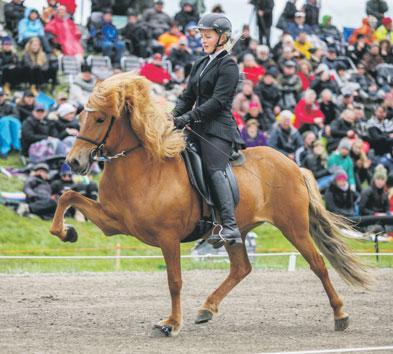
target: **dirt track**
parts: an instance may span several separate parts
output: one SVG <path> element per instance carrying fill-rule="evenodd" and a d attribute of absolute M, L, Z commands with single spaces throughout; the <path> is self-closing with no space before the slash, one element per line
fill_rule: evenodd
<path fill-rule="evenodd" d="M 221 309 L 221 314 L 208 324 L 198 325 L 193 324 L 197 309 L 209 292 L 218 285 L 226 273 L 219 271 L 196 271 L 184 273 L 183 299 L 184 325 L 182 332 L 175 338 L 156 337 L 151 330 L 152 325 L 169 312 L 169 297 L 165 273 L 139 273 L 0 275 L 0 353 L 252 353 L 291 350 L 304 350 L 393 345 L 393 271 L 383 270 L 378 272 L 379 282 L 376 290 L 370 293 L 349 288 L 334 274 L 332 280 L 343 297 L 351 317 L 350 327 L 345 333 L 334 332 L 332 313 L 325 294 L 319 281 L 310 271 L 298 271 L 294 273 L 274 271 L 255 271 L 224 300 Z"/>

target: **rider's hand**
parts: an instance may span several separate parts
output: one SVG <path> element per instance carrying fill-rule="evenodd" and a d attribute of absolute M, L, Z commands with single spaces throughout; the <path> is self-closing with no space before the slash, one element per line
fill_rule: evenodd
<path fill-rule="evenodd" d="M 174 118 L 174 123 L 177 129 L 182 129 L 188 124 L 191 122 L 191 118 L 190 115 L 186 114 L 184 114 L 180 116 Z"/>

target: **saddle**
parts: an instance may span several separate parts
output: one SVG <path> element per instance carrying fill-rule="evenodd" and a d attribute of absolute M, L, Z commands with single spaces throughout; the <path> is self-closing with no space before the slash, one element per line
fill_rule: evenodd
<path fill-rule="evenodd" d="M 215 220 L 215 214 L 214 210 L 215 206 L 203 170 L 202 160 L 198 151 L 196 144 L 192 143 L 187 143 L 186 149 L 182 153 L 182 157 L 184 161 L 188 175 L 191 184 L 198 194 L 200 198 L 201 217 L 196 227 L 191 234 L 186 237 L 182 242 L 191 242 L 200 238 L 213 227 Z M 244 155 L 239 151 L 234 151 L 231 156 L 230 161 L 225 170 L 225 175 L 233 196 L 235 207 L 238 203 L 240 198 L 239 190 L 236 178 L 232 170 L 231 165 L 238 166 L 243 164 L 245 160 Z M 211 211 L 210 216 L 204 216 L 204 211 L 203 204 L 205 203 Z"/>

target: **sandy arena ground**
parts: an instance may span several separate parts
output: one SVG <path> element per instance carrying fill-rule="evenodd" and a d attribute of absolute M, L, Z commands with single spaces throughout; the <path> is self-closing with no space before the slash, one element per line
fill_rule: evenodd
<path fill-rule="evenodd" d="M 311 271 L 298 271 L 291 273 L 280 271 L 255 271 L 226 298 L 221 307 L 220 315 L 208 324 L 194 325 L 197 309 L 209 292 L 217 286 L 227 273 L 220 271 L 193 271 L 184 273 L 183 298 L 184 328 L 177 338 L 158 337 L 152 330 L 152 325 L 169 312 L 169 293 L 164 272 L 149 273 L 55 274 L 0 275 L 0 353 L 219 353 L 253 353 L 379 346 L 393 345 L 393 270 L 380 270 L 377 274 L 379 278 L 378 284 L 373 292 L 354 290 L 345 285 L 334 273 L 332 277 L 336 288 L 343 297 L 347 310 L 351 316 L 350 328 L 344 332 L 335 332 L 332 314 L 327 298 L 318 279 Z"/>

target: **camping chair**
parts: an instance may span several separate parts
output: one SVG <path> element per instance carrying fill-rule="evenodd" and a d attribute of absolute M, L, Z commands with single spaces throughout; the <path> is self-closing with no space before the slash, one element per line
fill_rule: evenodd
<path fill-rule="evenodd" d="M 74 79 L 81 71 L 81 64 L 77 57 L 73 56 L 64 56 L 64 55 L 59 57 L 59 71 L 61 76 L 67 78 L 69 84 L 71 85 L 74 80 Z"/>
<path fill-rule="evenodd" d="M 142 59 L 135 56 L 123 56 L 120 63 L 122 71 L 126 71 L 126 72 L 135 70 L 138 71 L 141 67 L 144 61 Z"/>

